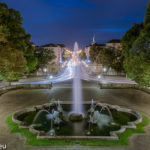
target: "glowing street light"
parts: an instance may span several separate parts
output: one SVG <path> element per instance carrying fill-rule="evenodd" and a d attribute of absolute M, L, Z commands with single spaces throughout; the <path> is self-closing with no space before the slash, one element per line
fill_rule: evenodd
<path fill-rule="evenodd" d="M 101 77 L 101 75 L 98 75 L 98 79 L 102 78 Z"/>
<path fill-rule="evenodd" d="M 47 68 L 44 68 L 43 71 L 46 72 L 47 72 Z"/>
<path fill-rule="evenodd" d="M 103 68 L 103 71 L 106 72 L 107 70 L 107 68 Z"/>
<path fill-rule="evenodd" d="M 53 76 L 51 75 L 50 74 L 49 79 L 53 79 Z"/>

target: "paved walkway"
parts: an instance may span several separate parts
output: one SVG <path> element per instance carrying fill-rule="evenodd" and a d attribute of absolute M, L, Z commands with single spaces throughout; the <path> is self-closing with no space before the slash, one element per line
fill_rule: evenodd
<path fill-rule="evenodd" d="M 69 83 L 62 84 L 64 83 L 60 84 L 56 84 L 51 90 L 21 90 L 11 91 L 5 94 L 0 97 L 0 144 L 7 144 L 7 149 L 10 150 L 88 150 L 92 149 L 97 150 L 150 150 L 150 126 L 146 128 L 149 131 L 145 134 L 140 134 L 132 136 L 130 140 L 131 144 L 128 146 L 124 146 L 94 147 L 86 147 L 74 145 L 74 146 L 61 147 L 55 146 L 57 147 L 40 147 L 34 146 L 36 147 L 28 146 L 24 145 L 24 139 L 20 138 L 20 134 L 10 134 L 8 131 L 9 128 L 5 122 L 6 117 L 11 113 L 30 106 L 33 105 L 43 104 L 44 103 L 49 102 L 50 98 L 60 99 L 61 100 L 70 101 L 72 98 L 72 88 L 71 90 L 72 85 Z M 96 83 L 83 82 L 83 100 L 88 101 L 92 99 L 90 98 L 94 98 L 94 100 L 106 102 L 112 104 L 116 104 L 124 106 L 136 110 L 145 114 L 149 117 L 150 117 L 150 95 L 141 91 L 137 90 L 129 89 L 99 89 Z"/>

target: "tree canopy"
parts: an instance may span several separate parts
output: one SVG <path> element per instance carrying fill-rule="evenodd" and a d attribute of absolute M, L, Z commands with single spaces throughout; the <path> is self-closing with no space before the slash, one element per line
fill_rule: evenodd
<path fill-rule="evenodd" d="M 36 47 L 36 49 L 35 54 L 38 60 L 37 70 L 38 68 L 42 68 L 45 67 L 48 63 L 54 59 L 55 59 L 56 56 L 55 55 L 53 50 L 52 49 L 50 50 L 46 49 L 42 47 Z"/>
<path fill-rule="evenodd" d="M 92 62 L 97 62 L 98 58 L 97 58 L 100 51 L 101 50 L 103 49 L 99 47 L 95 44 L 94 44 L 92 45 L 91 45 L 89 53 L 90 54 L 90 58 Z"/>
<path fill-rule="evenodd" d="M 103 49 L 103 50 L 99 52 L 98 57 L 98 63 L 102 64 L 104 66 L 111 67 L 112 65 L 112 63 L 114 55 L 112 50 L 108 49 Z"/>
<path fill-rule="evenodd" d="M 18 80 L 24 73 L 25 68 L 26 70 L 26 59 L 25 59 L 22 51 L 19 51 L 15 49 L 8 47 L 10 46 L 1 47 L 0 45 L 0 59 L 1 57 L 0 62 L 0 78 L 5 81 L 7 81 Z"/>
<path fill-rule="evenodd" d="M 31 36 L 25 32 L 25 30 L 22 26 L 22 20 L 23 20 L 19 12 L 13 9 L 9 9 L 7 5 L 4 3 L 0 3 L 0 51 L 0 59 L 1 57 L 0 66 L 0 78 L 4 80 L 11 80 L 11 76 L 13 81 L 15 78 L 15 73 L 16 75 L 16 79 L 19 79 L 23 73 L 32 71 L 33 70 L 34 70 L 37 64 L 37 61 L 35 57 L 34 56 L 34 50 L 35 50 L 30 41 Z M 10 65 L 13 65 L 13 67 L 10 67 Z M 16 72 L 16 68 L 18 68 L 17 70 L 17 74 Z M 14 58 L 14 63 L 12 62 L 13 60 Z M 3 68 L 5 65 L 5 69 Z M 22 59 L 22 64 L 21 62 Z M 4 55 L 5 53 L 5 57 Z M 20 70 L 20 74 L 19 72 Z"/>
<path fill-rule="evenodd" d="M 3 30 L 4 30 L 4 27 L 2 26 L 0 26 L 0 44 L 5 43 L 7 41 Z"/>
<path fill-rule="evenodd" d="M 123 37 L 122 39 L 123 47 L 124 63 L 124 68 L 129 77 L 135 80 L 141 86 L 150 86 L 150 3 L 149 1 L 148 5 L 145 18 L 143 24 L 135 25 L 128 31 L 126 33 Z"/>
<path fill-rule="evenodd" d="M 150 1 L 147 6 L 147 9 L 144 21 L 144 26 L 145 26 L 150 23 Z"/>
<path fill-rule="evenodd" d="M 118 72 L 124 71 L 123 70 L 123 59 L 122 54 L 120 50 L 116 50 L 112 48 L 106 48 L 108 49 L 104 49 L 99 52 L 98 57 L 98 63 L 102 64 L 104 66 L 109 68 L 110 67 L 114 69 Z"/>
<path fill-rule="evenodd" d="M 85 50 L 84 52 L 83 49 L 79 55 L 80 59 L 82 60 L 86 60 L 87 57 L 86 56 Z"/>

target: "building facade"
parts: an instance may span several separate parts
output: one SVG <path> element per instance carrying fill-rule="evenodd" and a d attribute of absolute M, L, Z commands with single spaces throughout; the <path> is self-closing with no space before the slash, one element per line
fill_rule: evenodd
<path fill-rule="evenodd" d="M 122 49 L 122 45 L 119 39 L 113 39 L 108 42 L 105 44 L 97 44 L 95 40 L 95 38 L 93 38 L 93 41 L 91 45 L 85 47 L 85 52 L 88 59 L 90 59 L 90 49 L 93 44 L 94 44 L 98 47 L 102 49 L 113 49 L 115 52 L 123 50 Z"/>
<path fill-rule="evenodd" d="M 107 46 L 104 44 L 100 44 L 94 43 L 90 45 L 85 47 L 85 51 L 87 59 L 88 62 L 90 59 L 90 49 L 92 45 L 94 45 L 99 48 L 102 49 L 103 49 Z"/>
<path fill-rule="evenodd" d="M 115 50 L 122 50 L 122 45 L 119 39 L 112 39 L 114 40 L 110 40 L 110 41 L 106 43 L 106 48 L 111 48 Z"/>
<path fill-rule="evenodd" d="M 87 58 L 87 63 L 90 63 L 89 65 L 88 65 L 91 71 L 91 72 L 95 73 L 99 73 L 103 72 L 104 74 L 103 70 L 103 66 L 100 64 L 94 63 L 96 62 L 91 63 L 90 62 L 90 49 L 93 44 L 100 48 L 100 50 L 103 49 L 111 49 L 114 53 L 116 56 L 118 61 L 120 61 L 120 56 L 122 49 L 122 45 L 119 39 L 113 39 L 109 41 L 105 44 L 97 44 L 95 40 L 95 38 L 93 38 L 93 41 L 91 45 L 85 47 L 85 51 Z M 123 71 L 122 73 L 121 71 L 120 73 L 115 71 L 114 69 L 110 68 L 108 68 L 107 70 L 107 74 L 105 71 L 105 74 L 110 75 L 124 75 Z"/>
<path fill-rule="evenodd" d="M 51 63 L 60 64 L 61 64 L 63 60 L 63 52 L 65 49 L 65 45 L 61 44 L 49 44 L 41 46 L 41 47 L 45 48 L 43 49 L 52 50 L 54 52 L 55 58 L 52 62 L 49 63 L 53 64 Z"/>
<path fill-rule="evenodd" d="M 60 68 L 62 63 L 63 63 L 63 52 L 64 52 L 66 48 L 65 45 L 61 44 L 45 44 L 47 45 L 38 46 L 36 51 L 35 54 L 37 57 L 41 52 L 42 51 L 47 50 L 52 51 L 54 52 L 55 58 L 46 65 L 41 67 L 41 68 L 38 69 L 37 74 L 38 75 L 45 75 L 51 73 L 56 73 L 58 72 Z"/>

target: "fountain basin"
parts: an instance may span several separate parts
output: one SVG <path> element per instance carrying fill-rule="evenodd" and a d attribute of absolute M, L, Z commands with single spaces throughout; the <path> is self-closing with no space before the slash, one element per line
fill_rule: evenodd
<path fill-rule="evenodd" d="M 107 105 L 111 111 L 114 121 L 112 123 L 108 113 L 104 111 L 102 114 L 98 114 L 104 104 L 100 103 L 97 103 L 97 106 L 95 114 L 97 117 L 97 113 L 102 119 L 98 120 L 98 123 L 89 124 L 88 120 L 89 114 L 88 115 L 88 111 L 90 108 L 90 102 L 84 102 L 83 105 L 85 111 L 83 120 L 75 122 L 69 120 L 69 115 L 71 111 L 72 106 L 72 102 L 61 102 L 62 107 L 64 111 L 64 116 L 60 119 L 64 120 L 58 125 L 54 125 L 55 135 L 51 136 L 50 128 L 50 120 L 42 120 L 41 123 L 33 124 L 33 120 L 37 113 L 44 108 L 45 109 L 49 111 L 52 109 L 56 108 L 56 103 L 50 103 L 42 105 L 35 106 L 34 108 L 27 109 L 17 112 L 13 115 L 12 120 L 17 123 L 18 123 L 20 128 L 28 128 L 31 133 L 37 134 L 37 138 L 42 139 L 98 139 L 113 140 L 117 140 L 119 139 L 117 135 L 117 134 L 122 133 L 128 128 L 136 128 L 136 124 L 140 123 L 142 121 L 142 117 L 139 113 L 134 111 L 130 109 L 122 108 L 118 106 L 114 105 L 111 105 L 107 104 Z M 46 113 L 44 114 L 43 112 L 43 116 L 47 115 Z M 90 124 L 90 129 L 89 131 L 89 126 Z M 91 133 L 89 134 L 86 133 Z"/>

